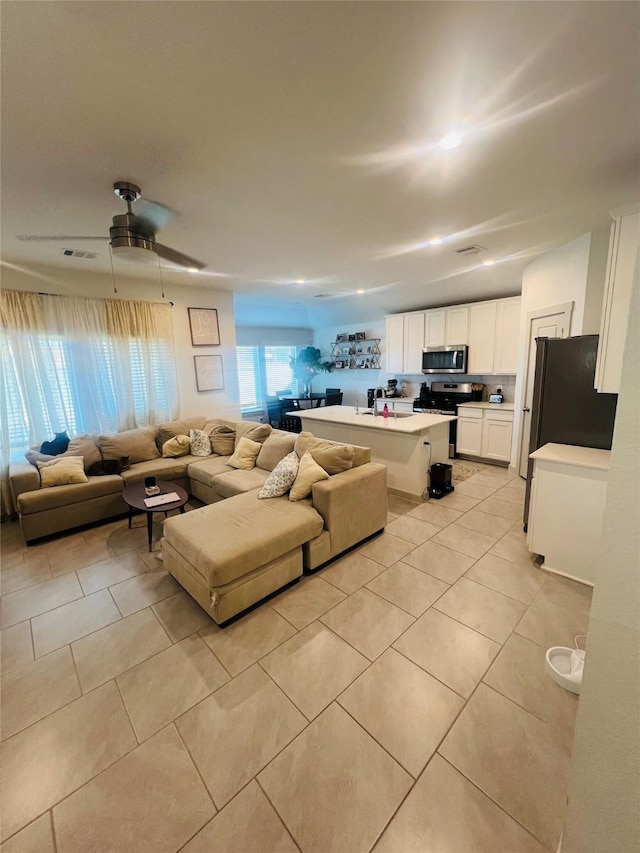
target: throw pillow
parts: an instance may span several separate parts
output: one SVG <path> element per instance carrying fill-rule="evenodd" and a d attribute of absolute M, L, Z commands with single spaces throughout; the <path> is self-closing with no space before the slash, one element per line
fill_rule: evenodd
<path fill-rule="evenodd" d="M 160 454 L 155 443 L 156 430 L 154 426 L 125 431 L 114 434 L 104 434 L 98 435 L 96 442 L 101 452 L 103 458 L 112 459 L 118 459 L 124 456 L 129 456 L 130 465 L 159 458 Z"/>
<path fill-rule="evenodd" d="M 322 480 L 329 478 L 329 474 L 319 465 L 315 461 L 311 455 L 307 450 L 301 458 L 297 476 L 291 488 L 289 496 L 289 501 L 295 501 L 303 499 L 307 497 L 311 494 L 313 484 Z"/>
<path fill-rule="evenodd" d="M 302 432 L 297 436 L 295 448 L 300 459 L 306 451 L 310 452 L 313 458 L 328 474 L 333 475 L 351 469 L 353 465 L 355 451 L 353 446 L 339 444 L 317 438 L 308 432 Z"/>
<path fill-rule="evenodd" d="M 280 461 L 269 475 L 258 495 L 259 499 L 269 498 L 282 496 L 290 489 L 297 477 L 299 466 L 299 462 L 296 452 L 292 451 Z"/>
<path fill-rule="evenodd" d="M 64 455 L 67 456 L 82 456 L 84 459 L 84 468 L 86 473 L 94 465 L 102 462 L 102 454 L 96 443 L 95 438 L 88 434 L 81 434 L 72 438 Z M 121 458 L 119 456 L 115 456 L 107 455 L 109 459 Z"/>
<path fill-rule="evenodd" d="M 52 455 L 58 455 L 63 453 L 67 450 L 69 443 L 69 437 L 66 431 L 55 433 L 55 438 L 50 441 L 44 441 L 39 449 L 41 453 Z"/>
<path fill-rule="evenodd" d="M 254 469 L 256 460 L 262 446 L 259 442 L 253 441 L 245 437 L 241 437 L 236 449 L 232 456 L 228 460 L 228 465 L 237 469 L 249 470 Z"/>
<path fill-rule="evenodd" d="M 212 451 L 209 436 L 203 430 L 197 429 L 191 429 L 189 435 L 191 451 L 192 456 L 205 457 L 211 455 Z"/>
<path fill-rule="evenodd" d="M 178 435 L 165 442 L 162 446 L 162 456 L 165 458 L 175 458 L 189 454 L 191 446 L 189 436 L 185 435 Z"/>
<path fill-rule="evenodd" d="M 231 456 L 235 448 L 235 430 L 225 425 L 209 423 L 205 425 L 205 431 L 209 436 L 212 452 L 222 456 Z"/>
<path fill-rule="evenodd" d="M 105 459 L 91 464 L 87 471 L 88 476 L 119 475 L 124 471 L 128 470 L 130 466 L 128 457 L 122 457 L 119 459 Z"/>
<path fill-rule="evenodd" d="M 37 467 L 37 462 L 41 462 L 50 461 L 56 458 L 56 456 L 42 453 L 39 450 L 32 448 L 25 452 L 25 457 L 29 463 L 36 467 Z"/>
<path fill-rule="evenodd" d="M 205 416 L 186 418 L 180 420 L 163 423 L 157 426 L 156 443 L 159 450 L 162 450 L 163 445 L 169 440 L 179 435 L 188 435 L 191 429 L 203 429 L 205 422 Z"/>
<path fill-rule="evenodd" d="M 70 457 L 58 457 L 49 461 L 36 463 L 40 473 L 42 488 L 68 484 L 83 483 L 88 480 L 84 470 L 84 461 L 82 456 Z"/>

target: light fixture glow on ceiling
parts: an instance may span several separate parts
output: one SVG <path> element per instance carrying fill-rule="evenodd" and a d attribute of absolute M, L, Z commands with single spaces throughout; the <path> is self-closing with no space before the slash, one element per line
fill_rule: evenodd
<path fill-rule="evenodd" d="M 453 131 L 444 136 L 439 142 L 439 148 L 446 150 L 451 149 L 456 147 L 460 144 L 461 140 L 461 136 L 457 132 Z"/>
<path fill-rule="evenodd" d="M 490 266 L 495 264 L 495 261 L 492 259 L 488 259 L 483 261 L 483 265 L 486 266 Z"/>
<path fill-rule="evenodd" d="M 438 245 L 442 243 L 442 239 L 438 237 L 433 238 L 429 240 L 429 245 L 433 246 Z"/>
<path fill-rule="evenodd" d="M 303 284 L 305 283 L 305 279 L 301 278 L 297 279 L 296 280 L 296 284 Z"/>
<path fill-rule="evenodd" d="M 191 273 L 198 273 L 199 271 L 197 267 L 188 267 L 187 270 Z"/>
<path fill-rule="evenodd" d="M 356 293 L 359 294 L 364 294 L 365 290 L 363 289 L 357 289 Z"/>

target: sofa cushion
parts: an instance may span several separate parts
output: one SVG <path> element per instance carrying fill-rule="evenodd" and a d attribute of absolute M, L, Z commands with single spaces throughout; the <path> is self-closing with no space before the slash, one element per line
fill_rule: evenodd
<path fill-rule="evenodd" d="M 160 453 L 155 443 L 156 430 L 153 426 L 144 428 L 134 429 L 114 434 L 99 434 L 96 441 L 104 459 L 115 459 L 128 456 L 131 465 L 159 458 Z"/>
<path fill-rule="evenodd" d="M 276 430 L 274 430 L 263 443 L 256 462 L 257 467 L 261 468 L 268 471 L 273 471 L 280 462 L 283 459 L 293 451 L 295 445 L 296 435 L 292 433 Z"/>
<path fill-rule="evenodd" d="M 121 494 L 123 489 L 123 482 L 122 477 L 115 475 L 97 477 L 89 477 L 87 482 L 80 484 L 62 485 L 55 488 L 38 489 L 20 494 L 17 499 L 18 510 L 24 515 L 70 506 L 70 513 L 79 502 L 114 494 Z M 123 511 L 127 508 L 123 502 Z"/>
<path fill-rule="evenodd" d="M 178 435 L 189 435 L 191 429 L 203 429 L 206 420 L 204 416 L 200 416 L 162 423 L 157 427 L 156 442 L 158 449 L 161 450 L 163 445 L 170 439 Z"/>
<path fill-rule="evenodd" d="M 240 439 L 233 454 L 228 461 L 228 465 L 234 468 L 244 470 L 250 470 L 255 467 L 257 457 L 262 447 L 260 443 L 247 438 L 243 436 Z"/>
<path fill-rule="evenodd" d="M 299 467 L 299 462 L 296 452 L 292 451 L 280 461 L 269 475 L 258 495 L 258 499 L 263 499 L 281 496 L 287 493 L 295 481 Z"/>
<path fill-rule="evenodd" d="M 84 460 L 84 469 L 86 473 L 92 465 L 102 461 L 103 455 L 97 445 L 95 437 L 85 433 L 74 436 L 71 440 L 67 449 L 63 455 L 66 456 L 82 456 Z M 110 459 L 119 457 L 105 454 L 103 458 Z"/>
<path fill-rule="evenodd" d="M 212 452 L 210 440 L 208 435 L 204 430 L 196 429 L 191 429 L 189 435 L 191 450 L 191 454 L 198 457 L 208 457 Z"/>
<path fill-rule="evenodd" d="M 329 478 L 329 474 L 314 460 L 309 451 L 306 451 L 300 460 L 298 473 L 289 493 L 289 501 L 298 501 L 310 496 L 313 484 L 322 480 Z"/>
<path fill-rule="evenodd" d="M 209 586 L 216 587 L 226 584 L 283 555 L 318 535 L 323 527 L 322 517 L 306 502 L 290 504 L 286 498 L 258 500 L 256 491 L 238 496 L 231 501 L 223 501 L 191 511 L 183 515 L 168 518 L 164 523 L 164 535 L 167 540 L 199 574 Z"/>
<path fill-rule="evenodd" d="M 218 474 L 213 477 L 212 485 L 218 495 L 222 498 L 229 498 L 256 489 L 262 488 L 268 476 L 268 472 L 262 470 L 255 467 L 249 470 L 236 469 L 223 473 Z"/>
<path fill-rule="evenodd" d="M 208 435 L 213 453 L 223 456 L 231 456 L 235 448 L 235 429 L 223 424 L 209 422 L 205 424 L 204 430 Z"/>
<path fill-rule="evenodd" d="M 230 472 L 234 470 L 227 464 L 229 457 L 212 456 L 205 459 L 199 459 L 188 464 L 188 477 L 208 487 L 213 487 L 213 479 L 217 474 Z"/>
<path fill-rule="evenodd" d="M 354 451 L 353 446 L 341 444 L 317 438 L 310 433 L 302 431 L 297 437 L 295 447 L 297 454 L 301 460 L 305 452 L 309 452 L 315 461 L 319 465 L 330 475 L 340 473 L 353 467 Z"/>
<path fill-rule="evenodd" d="M 107 475 L 120 474 L 129 469 L 130 465 L 129 464 L 128 457 L 123 457 L 118 460 L 110 460 L 104 459 L 91 465 L 87 471 L 88 476 L 103 476 Z"/>
<path fill-rule="evenodd" d="M 237 448 L 240 438 L 245 437 L 253 441 L 261 443 L 265 441 L 272 431 L 272 427 L 268 424 L 261 424 L 256 422 L 246 421 L 241 421 L 236 424 L 236 430 L 235 447 Z"/>
<path fill-rule="evenodd" d="M 71 457 L 64 457 L 60 456 L 48 461 L 36 463 L 40 474 L 41 487 L 44 488 L 70 484 L 87 483 L 87 477 L 84 471 L 83 457 L 79 456 Z"/>
<path fill-rule="evenodd" d="M 169 481 L 177 479 L 184 479 L 187 475 L 187 461 L 188 457 L 182 457 L 178 458 L 160 458 L 137 464 L 122 472 L 121 477 L 125 484 L 129 484 L 133 482 L 137 482 L 149 476 L 154 476 L 158 479 Z"/>
<path fill-rule="evenodd" d="M 190 439 L 188 435 L 178 435 L 165 442 L 162 446 L 162 454 L 163 458 L 177 458 L 189 454 L 191 447 Z"/>

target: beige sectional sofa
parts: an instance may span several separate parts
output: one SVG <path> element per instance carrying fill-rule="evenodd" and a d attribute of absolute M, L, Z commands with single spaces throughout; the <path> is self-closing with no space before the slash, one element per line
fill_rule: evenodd
<path fill-rule="evenodd" d="M 197 417 L 161 425 L 154 435 L 158 456 L 134 463 L 119 475 L 89 476 L 87 482 L 40 489 L 38 469 L 26 462 L 11 467 L 10 475 L 12 490 L 26 541 L 124 514 L 129 510 L 121 495 L 125 484 L 152 475 L 178 484 L 208 505 L 168 519 L 164 522 L 163 556 L 166 568 L 219 624 L 303 574 L 303 567 L 311 571 L 385 527 L 387 513 L 386 466 L 371 462 L 369 448 L 354 447 L 350 467 L 314 484 L 309 499 L 290 502 L 288 495 L 259 500 L 259 491 L 278 462 L 295 449 L 300 453 L 315 443 L 330 448 L 337 443 L 316 440 L 308 434 L 297 435 L 250 422 Z M 247 471 L 229 466 L 229 455 L 160 457 L 160 450 L 168 439 L 195 429 L 208 431 L 217 426 L 235 431 L 235 447 L 242 436 L 261 434 L 262 445 L 254 467 Z M 123 442 L 114 446 L 120 452 L 128 439 Z"/>

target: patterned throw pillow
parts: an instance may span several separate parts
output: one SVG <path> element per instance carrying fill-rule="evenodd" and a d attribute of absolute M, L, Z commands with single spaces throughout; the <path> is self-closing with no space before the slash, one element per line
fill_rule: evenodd
<path fill-rule="evenodd" d="M 296 452 L 292 451 L 280 461 L 269 475 L 258 495 L 259 499 L 278 497 L 287 493 L 296 479 L 299 466 L 299 460 Z"/>
<path fill-rule="evenodd" d="M 204 457 L 211 455 L 212 451 L 209 436 L 203 430 L 191 429 L 189 435 L 191 450 L 191 454 L 195 456 Z"/>

